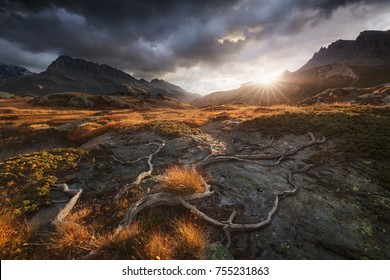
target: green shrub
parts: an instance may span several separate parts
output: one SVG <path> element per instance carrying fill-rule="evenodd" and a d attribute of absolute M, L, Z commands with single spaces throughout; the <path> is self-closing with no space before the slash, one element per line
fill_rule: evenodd
<path fill-rule="evenodd" d="M 56 182 L 58 173 L 76 168 L 81 156 L 87 154 L 84 150 L 72 148 L 59 148 L 53 150 L 37 152 L 29 154 L 21 154 L 15 157 L 6 160 L 0 163 L 0 192 L 1 204 L 13 208 L 17 215 L 29 214 L 39 209 L 41 206 L 50 204 L 50 185 Z"/>

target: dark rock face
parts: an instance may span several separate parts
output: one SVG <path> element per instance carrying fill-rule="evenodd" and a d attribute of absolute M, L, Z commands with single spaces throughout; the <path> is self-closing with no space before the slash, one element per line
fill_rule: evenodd
<path fill-rule="evenodd" d="M 390 30 L 386 31 L 362 31 L 356 40 L 339 40 L 331 44 L 326 48 L 322 48 L 302 67 L 298 71 L 306 70 L 315 67 L 331 64 L 338 64 L 342 63 L 357 66 L 375 66 L 390 65 Z"/>
<path fill-rule="evenodd" d="M 29 71 L 25 68 L 17 66 L 13 66 L 4 64 L 0 64 L 0 81 L 5 79 L 15 77 L 29 75 L 33 73 Z"/>
<path fill-rule="evenodd" d="M 71 73 L 74 72 L 88 72 L 97 74 L 102 76 L 103 75 L 125 79 L 137 81 L 134 77 L 123 72 L 108 65 L 91 62 L 81 59 L 74 59 L 68 56 L 61 55 L 47 67 L 46 73 L 67 72 Z"/>

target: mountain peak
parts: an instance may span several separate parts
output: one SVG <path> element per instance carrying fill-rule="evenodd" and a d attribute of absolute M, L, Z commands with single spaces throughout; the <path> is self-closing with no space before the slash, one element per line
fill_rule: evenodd
<path fill-rule="evenodd" d="M 59 72 L 72 73 L 76 72 L 89 73 L 96 73 L 100 75 L 106 75 L 124 78 L 128 79 L 128 78 L 136 80 L 135 78 L 128 74 L 122 71 L 105 64 L 100 64 L 93 62 L 87 61 L 83 59 L 75 58 L 65 55 L 61 55 L 49 65 L 46 72 L 51 73 Z"/>
<path fill-rule="evenodd" d="M 307 70 L 311 68 L 333 64 L 344 64 L 358 66 L 377 66 L 390 65 L 390 30 L 384 31 L 368 30 L 360 33 L 356 40 L 344 40 L 340 39 L 332 43 L 327 48 L 321 47 L 319 51 L 315 53 L 313 57 L 302 67 L 297 71 Z"/>
<path fill-rule="evenodd" d="M 10 78 L 15 77 L 23 76 L 33 74 L 33 73 L 23 67 L 10 65 L 0 63 L 0 81 L 6 79 Z"/>

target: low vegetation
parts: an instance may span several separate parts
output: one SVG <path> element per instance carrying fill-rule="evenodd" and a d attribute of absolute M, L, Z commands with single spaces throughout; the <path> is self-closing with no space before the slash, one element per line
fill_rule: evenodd
<path fill-rule="evenodd" d="M 50 204 L 50 186 L 58 180 L 57 176 L 62 172 L 69 171 L 76 168 L 81 157 L 87 153 L 86 151 L 74 148 L 59 148 L 51 150 L 27 154 L 21 154 L 15 157 L 6 160 L 0 163 L 0 192 L 1 204 L 13 210 L 16 215 L 25 215 L 30 214 L 38 210 L 41 206 Z"/>
<path fill-rule="evenodd" d="M 225 106 L 183 109 L 132 110 L 80 111 L 70 112 L 67 108 L 68 115 L 60 116 L 61 108 L 54 111 L 54 120 L 50 120 L 50 109 L 39 109 L 39 116 L 34 118 L 34 110 L 30 108 L 8 108 L 0 111 L 0 124 L 15 121 L 15 130 L 21 123 L 24 128 L 30 127 L 31 132 L 45 126 L 55 134 L 54 128 L 66 120 L 93 115 L 96 120 L 79 126 L 75 130 L 63 135 L 72 141 L 81 142 L 111 130 L 124 130 L 128 129 L 132 132 L 153 131 L 164 137 L 177 137 L 201 134 L 200 126 L 214 122 L 223 127 L 226 132 L 257 131 L 265 135 L 279 137 L 289 134 L 302 135 L 310 131 L 317 136 L 325 136 L 337 145 L 349 159 L 364 159 L 371 162 L 390 163 L 390 129 L 389 124 L 390 108 L 336 105 L 316 107 L 304 107 L 281 106 L 263 107 L 236 105 L 223 105 Z M 48 259 L 77 259 L 81 258 L 104 259 L 203 259 L 208 240 L 207 230 L 195 220 L 187 218 L 184 214 L 173 207 L 168 210 L 154 209 L 152 214 L 141 213 L 131 226 L 117 233 L 116 227 L 130 206 L 147 192 L 141 188 L 132 188 L 128 196 L 115 204 L 101 206 L 103 199 L 91 197 L 95 194 L 85 195 L 67 218 L 67 222 L 50 229 L 45 245 L 40 248 Z M 56 182 L 62 176 L 77 169 L 80 159 L 87 156 L 87 151 L 74 148 L 59 148 L 35 153 L 23 154 L 7 159 L 0 163 L 0 258 L 8 259 L 34 258 L 34 252 L 27 249 L 37 229 L 28 219 L 42 207 L 50 204 L 50 185 Z M 158 190 L 181 196 L 204 192 L 205 188 L 203 179 L 196 170 L 175 165 L 163 170 L 161 186 Z M 334 153 L 325 146 L 307 158 L 305 162 L 318 165 L 331 161 Z M 111 172 L 112 162 L 100 160 L 91 169 L 99 180 Z M 390 174 L 383 169 L 374 176 L 384 184 L 390 181 Z M 375 234 L 374 227 L 369 224 L 362 224 L 360 230 L 366 237 Z M 0 130 L 0 142 L 10 135 L 8 131 Z M 376 204 L 388 206 L 387 200 L 381 197 L 376 200 Z M 7 140 L 12 147 L 17 133 Z M 108 193 L 110 199 L 103 202 L 111 201 L 112 193 Z M 157 173 L 161 174 L 161 170 L 157 166 Z"/>
<path fill-rule="evenodd" d="M 0 209 L 0 259 L 4 260 L 7 259 L 24 259 L 27 253 L 25 244 L 34 236 L 36 230 L 36 226 L 32 223 L 27 220 L 18 217 L 9 209 L 2 207 Z"/>
<path fill-rule="evenodd" d="M 78 259 L 82 258 L 105 259 L 155 259 L 159 260 L 182 259 L 203 259 L 208 241 L 208 237 L 204 228 L 187 218 L 182 218 L 171 221 L 165 219 L 160 225 L 154 221 L 146 221 L 144 216 L 144 219 L 119 232 L 114 230 L 107 232 L 96 232 L 90 227 L 72 222 L 67 222 L 58 226 L 52 236 L 47 246 L 48 252 L 48 258 L 61 259 Z"/>
<path fill-rule="evenodd" d="M 260 116 L 246 121 L 242 123 L 242 128 L 260 132 L 277 137 L 287 134 L 295 134 L 297 135 L 306 133 L 307 131 L 318 132 L 336 141 L 349 152 L 355 154 L 365 157 L 379 157 L 390 158 L 390 123 L 389 119 L 390 113 L 390 108 L 366 108 L 349 106 L 349 107 L 325 107 L 321 108 L 304 108 L 300 111 L 286 112 L 281 114 Z"/>
<path fill-rule="evenodd" d="M 180 122 L 168 121 L 151 121 L 149 122 L 140 124 L 128 127 L 128 129 L 136 131 L 142 131 L 147 129 L 151 129 L 157 133 L 163 136 L 170 137 L 178 137 L 186 135 L 196 135 L 201 133 L 201 131 L 200 130 L 196 128 L 192 128 L 185 124 Z"/>
<path fill-rule="evenodd" d="M 195 169 L 180 167 L 182 166 L 172 166 L 165 171 L 163 175 L 164 180 L 162 190 L 175 194 L 186 195 L 204 192 L 205 188 L 204 182 L 202 178 Z"/>

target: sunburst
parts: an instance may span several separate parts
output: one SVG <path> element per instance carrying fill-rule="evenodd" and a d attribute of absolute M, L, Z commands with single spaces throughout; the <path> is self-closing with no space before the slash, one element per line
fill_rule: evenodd
<path fill-rule="evenodd" d="M 262 77 L 260 82 L 255 84 L 255 86 L 247 93 L 250 94 L 254 92 L 251 98 L 250 103 L 256 103 L 260 105 L 270 105 L 282 101 L 288 101 L 288 99 L 283 93 L 281 89 L 285 87 L 278 78 L 278 76 L 267 75 Z"/>

